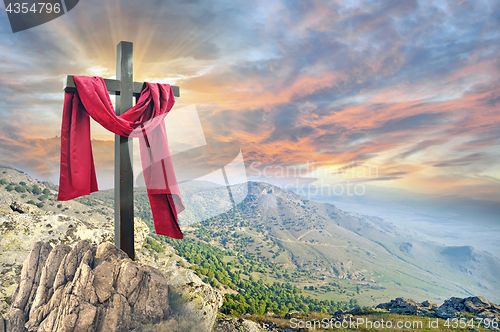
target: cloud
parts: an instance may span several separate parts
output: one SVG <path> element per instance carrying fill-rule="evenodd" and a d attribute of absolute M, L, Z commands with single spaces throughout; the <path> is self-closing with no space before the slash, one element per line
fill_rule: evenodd
<path fill-rule="evenodd" d="M 429 140 L 425 140 L 420 142 L 416 144 L 410 149 L 400 154 L 399 157 L 402 159 L 406 158 L 412 155 L 424 150 L 428 148 L 436 145 L 440 145 L 446 142 L 446 140 L 444 139 L 431 139 Z"/>
<path fill-rule="evenodd" d="M 444 118 L 450 115 L 447 113 L 442 112 L 440 113 L 423 113 L 409 116 L 397 119 L 393 119 L 389 120 L 379 127 L 370 131 L 376 134 L 382 134 L 389 133 L 397 131 L 404 131 L 421 129 L 424 127 L 434 126 L 443 123 Z"/>
<path fill-rule="evenodd" d="M 436 164 L 435 163 L 434 167 L 447 167 L 464 166 L 469 165 L 474 162 L 480 161 L 485 159 L 486 155 L 485 153 L 474 153 L 467 156 L 450 160 Z"/>
<path fill-rule="evenodd" d="M 494 152 L 500 141 L 500 115 L 497 111 L 500 99 L 500 62 L 497 58 L 499 34 L 498 4 L 483 0 L 461 2 L 389 1 L 329 2 L 314 0 L 307 3 L 284 1 L 247 3 L 226 1 L 107 1 L 87 0 L 67 14 L 40 27 L 16 34 L 0 33 L 0 134 L 3 148 L 2 163 L 10 162 L 52 178 L 57 174 L 55 146 L 49 138 L 59 134 L 62 109 L 61 81 L 66 74 L 113 75 L 115 66 L 115 46 L 121 39 L 134 42 L 134 79 L 175 83 L 182 88 L 176 107 L 197 104 L 205 136 L 211 142 L 232 143 L 242 148 L 246 165 L 257 162 L 267 165 L 293 165 L 312 160 L 338 166 L 347 162 L 368 163 L 380 166 L 380 179 L 404 186 L 426 186 L 428 191 L 445 191 L 460 184 L 488 186 L 485 171 L 500 157 Z M 96 146 L 106 172 L 112 169 L 106 145 Z M 221 159 L 232 154 L 220 146 Z M 468 177 L 467 184 L 456 179 L 460 174 Z M 10 30 L 1 19 L 0 31 Z M 439 190 L 430 179 L 439 179 Z M 454 175 L 442 173 L 452 167 Z M 42 145 L 36 138 L 49 139 Z"/>

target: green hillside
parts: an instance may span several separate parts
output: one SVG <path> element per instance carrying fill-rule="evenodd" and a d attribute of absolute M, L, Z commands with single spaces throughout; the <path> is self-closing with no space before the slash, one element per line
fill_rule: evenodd
<path fill-rule="evenodd" d="M 422 301 L 427 299 L 439 302 L 450 296 L 465 297 L 480 294 L 497 303 L 500 297 L 497 277 L 500 273 L 498 258 L 470 247 L 450 247 L 416 240 L 407 232 L 377 218 L 343 212 L 332 205 L 310 201 L 289 191 L 264 183 L 249 182 L 246 198 L 233 209 L 223 206 L 224 213 L 216 214 L 222 209 L 218 204 L 227 193 L 227 189 L 207 183 L 192 183 L 189 187 L 183 186 L 182 196 L 187 208 L 180 216 L 185 239 L 176 240 L 156 235 L 145 244 L 150 250 L 160 250 L 159 242 L 168 242 L 189 262 L 189 266 L 207 282 L 223 291 L 226 299 L 222 312 L 232 314 L 272 312 L 282 314 L 290 310 L 328 312 L 360 306 L 373 306 L 397 297 L 406 297 Z M 10 177 L 2 180 L 0 187 L 21 202 L 40 205 L 44 209 L 83 218 L 100 218 L 113 222 L 113 191 L 102 191 L 67 202 L 56 202 L 56 186 L 30 179 L 24 174 L 9 171 Z M 144 188 L 136 188 L 135 193 L 135 215 L 140 217 L 154 230 L 147 194 Z M 231 187 L 233 192 L 243 192 L 244 186 Z M 211 214 L 216 216 L 197 222 L 203 216 Z"/>

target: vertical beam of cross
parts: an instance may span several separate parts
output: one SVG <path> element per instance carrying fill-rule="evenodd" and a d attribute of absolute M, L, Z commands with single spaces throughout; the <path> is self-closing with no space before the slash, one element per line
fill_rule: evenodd
<path fill-rule="evenodd" d="M 131 259 L 135 260 L 134 239 L 133 180 L 132 155 L 132 138 L 115 135 L 115 245 L 127 253 Z M 121 115 L 133 106 L 133 97 L 139 97 L 144 86 L 144 82 L 133 82 L 133 43 L 121 41 L 117 46 L 117 64 L 116 79 L 104 79 L 108 92 L 116 95 L 116 102 L 115 106 L 117 115 Z M 63 89 L 66 92 L 76 91 L 76 86 L 72 75 L 68 75 L 65 79 Z M 178 86 L 171 86 L 175 97 L 180 97 L 180 90 Z"/>
<path fill-rule="evenodd" d="M 115 245 L 125 251 L 132 260 L 135 260 L 134 239 L 134 215 L 133 186 L 132 151 L 129 147 L 132 142 L 132 138 L 115 135 Z M 133 106 L 133 43 L 121 41 L 117 46 L 117 57 L 116 78 L 120 83 L 120 89 L 116 96 L 116 111 L 117 115 L 121 115 Z"/>

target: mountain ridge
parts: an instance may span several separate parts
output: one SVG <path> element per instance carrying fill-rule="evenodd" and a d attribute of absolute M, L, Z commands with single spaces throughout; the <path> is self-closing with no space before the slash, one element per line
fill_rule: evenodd
<path fill-rule="evenodd" d="M 500 297 L 494 289 L 499 282 L 490 277 L 481 279 L 487 263 L 495 267 L 489 274 L 495 273 L 499 264 L 497 259 L 477 250 L 473 251 L 475 260 L 466 259 L 456 264 L 451 257 L 441 253 L 447 246 L 411 239 L 413 234 L 379 218 L 342 211 L 330 203 L 323 204 L 308 200 L 297 194 L 266 183 L 251 182 L 231 187 L 240 191 L 244 185 L 248 185 L 248 195 L 237 208 L 204 221 L 200 224 L 190 225 L 189 219 L 184 220 L 184 228 L 186 237 L 209 243 L 223 249 L 235 250 L 240 256 L 266 263 L 268 267 L 260 272 L 248 272 L 256 278 L 268 281 L 292 281 L 300 287 L 316 287 L 314 291 L 305 290 L 306 294 L 322 299 L 328 297 L 341 302 L 356 298 L 363 304 L 371 305 L 395 297 L 417 295 L 417 299 L 428 299 L 439 301 L 452 296 L 486 295 L 496 302 Z M 112 193 L 108 190 L 68 202 L 57 202 L 54 197 L 57 188 L 53 185 L 42 209 L 62 212 L 74 217 L 97 219 L 112 224 Z M 217 201 L 217 195 L 207 186 L 200 185 L 198 190 L 195 185 L 189 190 L 182 192 L 183 198 L 188 204 L 187 212 L 205 203 L 205 209 L 210 208 L 210 201 Z M 152 222 L 146 193 L 143 189 L 135 188 L 136 213 L 147 222 Z M 41 189 L 48 189 L 51 185 L 32 179 L 15 169 L 2 169 L 8 173 L 15 172 L 16 181 L 39 185 Z M 22 194 L 14 190 L 8 193 L 14 199 L 21 201 Z M 453 273 L 463 276 L 463 280 L 454 281 Z M 196 195 L 197 205 L 189 200 Z M 428 263 L 435 264 L 430 268 L 424 267 Z M 0 189 L 0 201 L 5 193 Z M 0 171 L 0 179 L 5 174 Z"/>

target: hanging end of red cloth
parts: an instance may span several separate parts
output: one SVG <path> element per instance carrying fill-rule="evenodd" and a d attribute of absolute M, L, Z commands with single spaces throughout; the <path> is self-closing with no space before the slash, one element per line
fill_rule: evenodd
<path fill-rule="evenodd" d="M 155 230 L 158 235 L 163 235 L 177 239 L 182 239 L 184 238 L 179 226 L 177 215 L 185 209 L 180 198 L 176 195 L 168 194 L 153 194 L 149 193 L 150 202 L 154 220 Z"/>

